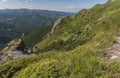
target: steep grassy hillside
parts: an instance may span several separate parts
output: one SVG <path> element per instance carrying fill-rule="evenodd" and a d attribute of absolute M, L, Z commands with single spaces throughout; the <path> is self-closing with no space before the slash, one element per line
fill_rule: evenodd
<path fill-rule="evenodd" d="M 68 17 L 64 18 L 62 22 L 60 24 L 60 28 L 48 37 L 36 45 L 36 51 L 38 54 L 37 56 L 24 58 L 22 59 L 14 60 L 8 63 L 0 65 L 0 76 L 3 78 L 54 78 L 120 78 L 120 61 L 111 61 L 109 62 L 104 60 L 104 53 L 105 49 L 115 43 L 118 36 L 119 38 L 120 34 L 120 0 L 116 0 L 112 2 L 107 2 L 106 4 L 98 5 L 92 8 L 87 10 L 85 9 L 79 12 L 74 18 L 70 17 Z"/>
<path fill-rule="evenodd" d="M 44 40 L 38 44 L 37 43 L 38 49 L 43 50 L 54 50 L 52 49 L 59 50 L 70 50 L 75 48 L 80 45 L 83 45 L 91 41 L 97 37 L 101 37 L 102 34 L 106 35 L 106 39 L 108 34 L 111 34 L 111 38 L 113 36 L 112 33 L 113 32 L 116 36 L 116 34 L 120 34 L 118 33 L 114 33 L 118 31 L 119 25 L 119 10 L 118 8 L 120 4 L 119 5 L 119 0 L 118 0 L 118 4 L 116 0 L 116 2 L 110 2 L 106 4 L 102 5 L 97 5 L 94 7 L 88 10 L 84 10 L 80 11 L 80 13 L 76 15 L 74 19 L 67 17 L 65 18 L 63 23 L 60 24 L 61 28 L 51 36 L 45 40 Z M 110 6 L 113 4 L 115 4 L 114 6 Z M 111 29 L 115 29 L 116 28 L 117 30 L 113 30 Z M 112 32 L 110 33 L 110 29 Z M 107 42 L 106 42 L 106 43 L 110 44 Z M 104 38 L 103 40 L 105 40 Z M 95 43 L 95 40 L 94 41 Z"/>

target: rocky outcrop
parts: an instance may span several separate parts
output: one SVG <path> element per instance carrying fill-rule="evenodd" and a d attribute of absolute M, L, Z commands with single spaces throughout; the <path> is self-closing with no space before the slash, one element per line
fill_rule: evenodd
<path fill-rule="evenodd" d="M 44 39 L 51 35 L 52 33 L 59 29 L 60 25 L 64 20 L 66 17 L 70 17 L 68 16 L 64 16 L 60 18 L 54 23 L 54 24 L 50 32 L 45 36 L 42 38 Z"/>
<path fill-rule="evenodd" d="M 105 60 L 109 61 L 116 60 L 120 60 L 120 36 L 119 38 L 118 36 L 117 41 L 114 42 L 114 44 L 106 49 L 104 54 Z"/>
<path fill-rule="evenodd" d="M 16 50 L 24 52 L 25 50 L 25 45 L 23 40 L 21 39 L 17 39 L 13 40 L 8 44 L 6 48 L 2 50 L 2 52 L 11 51 L 16 51 Z"/>
<path fill-rule="evenodd" d="M 54 24 L 50 33 L 51 34 L 55 31 L 59 29 L 60 25 L 60 24 L 63 20 L 65 17 L 66 16 L 63 17 L 58 19 Z"/>
<path fill-rule="evenodd" d="M 30 52 L 33 52 L 28 50 L 30 49 L 26 49 L 24 42 L 22 38 L 18 39 L 16 39 L 11 41 L 7 46 L 7 47 L 2 50 L 0 54 L 0 63 L 8 62 L 9 60 L 18 59 L 16 58 L 21 58 L 29 56 L 33 56 L 36 55 Z"/>
<path fill-rule="evenodd" d="M 108 2 L 112 2 L 116 0 L 108 0 Z"/>

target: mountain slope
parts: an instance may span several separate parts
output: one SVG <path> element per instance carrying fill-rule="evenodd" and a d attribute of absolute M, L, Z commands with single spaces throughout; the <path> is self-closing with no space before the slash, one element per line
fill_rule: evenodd
<path fill-rule="evenodd" d="M 50 78 L 48 77 L 57 78 L 107 78 L 119 78 L 120 76 L 120 62 L 115 60 L 113 61 L 108 62 L 104 60 L 104 53 L 106 48 L 107 48 L 116 42 L 118 36 L 119 38 L 120 34 L 120 7 L 120 0 L 116 0 L 114 1 L 110 1 L 104 4 L 100 5 L 96 5 L 96 6 L 92 8 L 87 10 L 85 9 L 81 11 L 73 18 L 69 17 L 65 17 L 61 23 L 59 23 L 59 29 L 57 30 L 45 39 L 36 45 L 36 50 L 38 54 L 37 56 L 24 58 L 22 59 L 14 60 L 8 63 L 0 65 L 0 73 L 1 77 L 6 78 Z"/>
<path fill-rule="evenodd" d="M 117 1 L 114 2 L 109 2 L 104 5 L 98 5 L 94 7 L 93 8 L 88 10 L 84 10 L 80 11 L 80 13 L 75 16 L 75 18 L 71 19 L 73 18 L 66 18 L 64 19 L 64 23 L 62 23 L 60 24 L 61 28 L 51 36 L 45 40 L 44 40 L 37 45 L 38 47 L 38 49 L 49 50 L 51 49 L 51 50 L 53 49 L 58 50 L 63 48 L 63 50 L 69 50 L 73 49 L 77 46 L 85 44 L 95 38 L 96 38 L 97 35 L 106 34 L 107 36 L 107 31 L 108 33 L 111 29 L 112 28 L 119 28 L 116 25 L 120 26 L 119 25 L 119 18 L 116 17 L 119 17 L 119 10 L 118 8 L 120 4 L 118 3 L 120 2 L 116 3 Z M 112 35 L 112 32 L 114 32 L 115 35 L 117 31 L 118 30 L 114 31 L 111 32 Z M 115 4 L 117 5 L 112 6 L 110 5 Z M 100 37 L 102 36 L 97 36 Z M 73 39 L 76 38 L 75 40 Z"/>

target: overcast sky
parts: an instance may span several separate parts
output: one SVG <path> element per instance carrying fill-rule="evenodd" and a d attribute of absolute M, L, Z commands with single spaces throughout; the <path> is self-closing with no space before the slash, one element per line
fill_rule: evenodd
<path fill-rule="evenodd" d="M 96 4 L 100 3 L 104 3 L 107 1 L 105 0 L 0 0 L 0 9 L 15 9 L 24 8 L 35 9 L 50 10 L 60 11 L 71 12 L 77 12 L 81 9 L 85 8 L 89 8 L 95 5 Z"/>

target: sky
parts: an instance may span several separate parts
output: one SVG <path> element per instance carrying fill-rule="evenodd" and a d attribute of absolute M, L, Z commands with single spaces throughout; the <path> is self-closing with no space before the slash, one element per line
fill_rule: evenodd
<path fill-rule="evenodd" d="M 80 11 L 80 10 L 85 8 L 89 8 L 97 4 L 102 4 L 106 2 L 108 0 L 0 0 L 0 9 L 18 9 L 22 8 L 33 9 L 50 10 L 58 11 L 71 12 L 76 12 Z"/>

